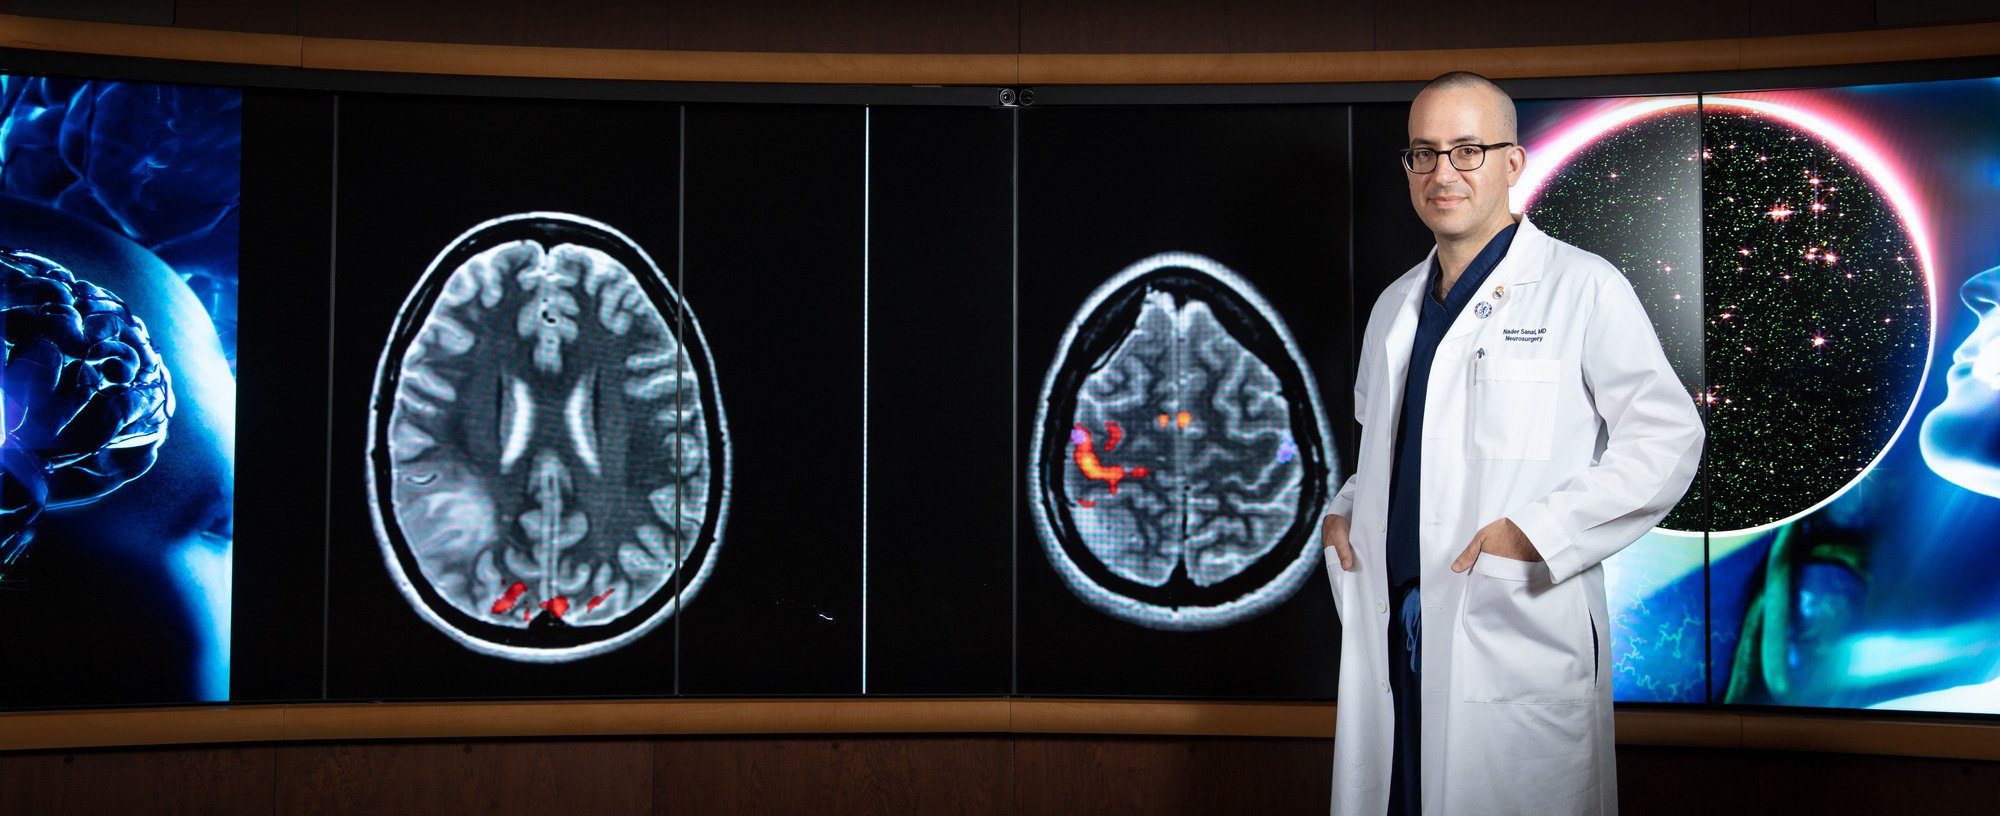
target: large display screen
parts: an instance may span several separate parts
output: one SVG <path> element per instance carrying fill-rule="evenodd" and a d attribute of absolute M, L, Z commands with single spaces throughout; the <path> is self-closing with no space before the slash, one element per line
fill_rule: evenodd
<path fill-rule="evenodd" d="M 1350 391 L 1367 305 L 1430 248 L 1394 154 L 1406 141 L 1407 104 L 979 108 L 696 104 L 253 90 L 0 75 L 0 294 L 7 358 L 0 384 L 0 618 L 12 663 L 60 670 L 0 673 L 0 708 L 205 701 L 712 695 L 1042 695 L 1329 699 L 1342 634 L 1323 571 L 1316 526 L 1350 467 L 1358 436 Z M 1521 101 L 1518 123 L 1529 161 L 1512 203 L 1549 234 L 1607 258 L 1631 280 L 1711 441 L 1694 486 L 1657 528 L 1606 563 L 1615 699 L 1629 703 L 1865 708 L 2000 714 L 2000 438 L 2000 235 L 1988 210 L 2000 187 L 2000 79 L 1758 92 Z M 239 310 L 239 266 L 256 270 Z"/>

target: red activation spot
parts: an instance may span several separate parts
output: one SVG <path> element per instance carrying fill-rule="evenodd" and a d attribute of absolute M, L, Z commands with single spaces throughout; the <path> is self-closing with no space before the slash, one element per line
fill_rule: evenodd
<path fill-rule="evenodd" d="M 556 596 L 540 604 L 540 608 L 552 612 L 557 618 L 561 618 L 568 610 L 570 605 L 565 596 Z"/>
<path fill-rule="evenodd" d="M 1105 452 L 1110 452 L 1114 450 L 1122 439 L 1124 435 L 1122 429 L 1118 423 L 1114 421 L 1107 421 L 1106 426 L 1107 438 L 1105 448 Z"/>
<path fill-rule="evenodd" d="M 527 588 L 524 582 L 515 582 L 508 589 L 504 595 L 497 600 L 492 607 L 491 611 L 495 614 L 505 613 L 514 607 Z"/>
<path fill-rule="evenodd" d="M 1078 505 L 1082 507 L 1093 507 L 1097 504 L 1094 500 L 1086 499 L 1082 499 L 1078 501 Z"/>
<path fill-rule="evenodd" d="M 595 609 L 615 591 L 615 586 L 614 588 L 592 598 L 588 601 L 585 612 Z"/>

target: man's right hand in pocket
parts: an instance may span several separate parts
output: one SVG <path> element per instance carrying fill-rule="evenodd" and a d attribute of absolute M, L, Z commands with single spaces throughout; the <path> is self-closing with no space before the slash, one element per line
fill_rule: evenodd
<path fill-rule="evenodd" d="M 1350 521 L 1347 517 L 1335 514 L 1329 514 L 1322 520 L 1322 543 L 1324 548 L 1332 550 L 1344 571 L 1354 570 L 1354 553 L 1349 539 Z"/>

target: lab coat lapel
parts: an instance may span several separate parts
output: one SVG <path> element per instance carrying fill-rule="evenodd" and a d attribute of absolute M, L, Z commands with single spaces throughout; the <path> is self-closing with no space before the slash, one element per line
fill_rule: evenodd
<path fill-rule="evenodd" d="M 1519 286 L 1540 280 L 1547 265 L 1547 255 L 1551 248 L 1550 240 L 1523 215 L 1515 236 L 1506 254 L 1485 281 L 1483 291 L 1475 294 L 1472 301 L 1457 317 L 1443 339 L 1448 341 L 1469 333 L 1493 320 L 1517 298 L 1511 297 Z M 1490 304 L 1493 310 L 1483 319 L 1476 314 L 1476 305 L 1482 302 Z M 1496 287 L 1503 287 L 1509 295 L 1498 299 L 1491 297 Z"/>
<path fill-rule="evenodd" d="M 1422 305 L 1420 299 L 1428 291 L 1429 272 L 1436 249 L 1411 273 L 1402 277 L 1399 291 L 1400 305 L 1384 337 L 1383 348 L 1385 356 L 1385 383 L 1391 389 L 1386 400 L 1379 401 L 1377 405 L 1394 406 L 1388 410 L 1399 411 L 1413 351 L 1414 336 L 1417 329 Z M 1380 420 L 1393 429 L 1395 412 Z M 1368 418 L 1372 422 L 1379 418 Z"/>

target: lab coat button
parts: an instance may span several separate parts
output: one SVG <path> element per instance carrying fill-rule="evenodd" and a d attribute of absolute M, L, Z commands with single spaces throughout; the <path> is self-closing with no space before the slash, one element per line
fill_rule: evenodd
<path fill-rule="evenodd" d="M 1379 684 L 1380 690 L 1386 693 L 1390 691 L 1389 684 L 1385 682 Z"/>
<path fill-rule="evenodd" d="M 1386 601 L 1378 600 L 1376 606 L 1379 613 L 1386 613 L 1387 609 Z"/>

